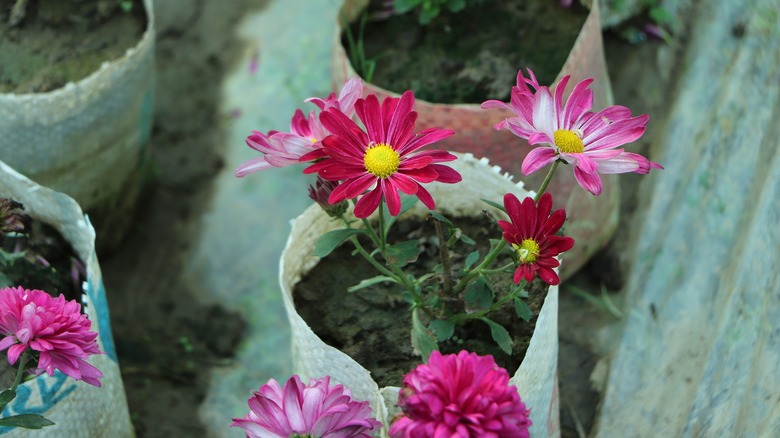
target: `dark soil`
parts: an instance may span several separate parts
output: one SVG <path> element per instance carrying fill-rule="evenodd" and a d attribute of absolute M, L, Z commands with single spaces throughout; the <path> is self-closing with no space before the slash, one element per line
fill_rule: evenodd
<path fill-rule="evenodd" d="M 347 288 L 379 273 L 359 255 L 352 256 L 353 247 L 348 242 L 320 261 L 294 288 L 294 298 L 298 312 L 323 341 L 345 352 L 371 372 L 379 386 L 400 386 L 402 377 L 421 362 L 421 356 L 414 354 L 410 339 L 411 327 L 411 315 L 408 303 L 401 297 L 402 289 L 394 285 L 379 285 L 348 293 Z M 511 356 L 502 351 L 492 339 L 489 327 L 481 321 L 473 321 L 456 328 L 454 338 L 440 344 L 441 353 L 455 353 L 464 349 L 483 355 L 489 354 L 512 375 L 519 366 L 527 349 L 538 314 L 547 292 L 546 285 L 538 281 L 527 287 L 530 297 L 525 300 L 533 312 L 533 317 L 529 323 L 519 318 L 511 302 L 488 317 L 504 326 L 511 334 L 514 342 Z M 433 224 L 429 221 L 408 219 L 397 222 L 389 237 L 390 243 L 419 238 L 423 250 L 418 260 L 404 267 L 404 271 L 419 277 L 433 270 L 440 262 L 438 245 Z M 477 242 L 476 247 L 459 242 L 450 253 L 454 272 L 459 272 L 467 255 L 477 248 L 483 257 L 489 250 L 489 239 L 500 237 L 500 232 L 487 217 L 474 218 L 456 218 L 452 221 L 468 236 Z M 488 279 L 498 298 L 509 292 L 513 286 L 511 273 L 491 274 Z M 512 261 L 510 254 L 504 253 L 494 266 L 502 266 Z M 457 308 L 463 310 L 462 296 Z"/>
<path fill-rule="evenodd" d="M 121 57 L 127 49 L 135 46 L 146 27 L 146 19 L 142 0 L 122 2 L 115 0 L 30 0 L 22 17 L 16 19 L 11 12 L 16 0 L 0 0 L 0 92 L 20 94 L 45 92 L 57 89 L 72 81 L 78 81 L 98 69 L 103 62 Z M 129 5 L 126 10 L 121 4 Z"/>
<path fill-rule="evenodd" d="M 526 0 L 520 1 L 483 0 L 471 2 L 464 11 L 457 13 L 444 12 L 427 26 L 419 26 L 416 13 L 394 15 L 385 20 L 370 21 L 364 26 L 363 39 L 365 56 L 376 61 L 375 73 L 370 81 L 388 90 L 399 92 L 411 89 L 419 99 L 439 103 L 479 103 L 488 99 L 508 100 L 518 69 L 528 67 L 534 71 L 540 83 L 552 83 L 561 69 L 588 14 L 587 10 L 577 2 L 570 8 L 563 8 L 555 0 Z M 369 5 L 369 16 L 386 2 L 374 0 Z M 351 26 L 351 33 L 356 37 L 360 35 L 360 19 Z M 346 36 L 341 40 L 345 48 L 349 48 Z M 359 66 L 353 66 L 359 74 L 363 74 Z"/>
<path fill-rule="evenodd" d="M 2 249 L 8 253 L 23 255 L 8 266 L 0 265 L 0 287 L 12 287 L 21 286 L 27 289 L 35 289 L 45 291 L 54 296 L 65 295 L 67 300 L 80 300 L 83 293 L 81 285 L 86 279 L 85 265 L 78 257 L 70 245 L 53 226 L 32 220 L 32 229 L 29 235 L 6 236 L 2 241 Z"/>

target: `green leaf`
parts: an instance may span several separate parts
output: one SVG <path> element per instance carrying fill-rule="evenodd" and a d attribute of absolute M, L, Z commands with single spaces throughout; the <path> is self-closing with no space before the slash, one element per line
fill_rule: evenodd
<path fill-rule="evenodd" d="M 467 287 L 464 295 L 464 299 L 467 312 L 471 313 L 489 308 L 493 302 L 494 296 L 493 290 L 491 288 L 484 279 L 484 278 L 480 276 L 474 281 L 470 283 Z"/>
<path fill-rule="evenodd" d="M 487 199 L 481 198 L 481 200 L 491 206 L 501 210 L 501 211 L 506 212 L 504 206 L 493 201 Z"/>
<path fill-rule="evenodd" d="M 514 296 L 522 298 L 526 298 L 530 295 L 528 293 L 524 288 L 526 284 L 526 283 L 525 279 L 521 279 L 520 283 L 514 287 L 510 293 L 512 295 L 516 295 Z"/>
<path fill-rule="evenodd" d="M 459 235 L 460 240 L 469 245 L 475 245 L 476 243 L 475 241 L 466 235 L 464 234 L 460 234 L 460 237 Z"/>
<path fill-rule="evenodd" d="M 424 25 L 429 24 L 432 20 L 438 16 L 441 8 L 437 5 L 426 3 L 420 12 L 418 19 L 419 24 Z"/>
<path fill-rule="evenodd" d="M 410 240 L 386 247 L 386 256 L 387 262 L 400 267 L 412 262 L 416 261 L 421 251 L 419 240 Z"/>
<path fill-rule="evenodd" d="M 516 297 L 514 300 L 515 308 L 516 312 L 518 316 L 525 321 L 530 321 L 533 315 L 532 311 L 525 301 L 521 300 L 522 299 Z"/>
<path fill-rule="evenodd" d="M 447 7 L 450 12 L 458 12 L 462 10 L 466 7 L 466 1 L 464 0 L 449 0 L 447 3 Z"/>
<path fill-rule="evenodd" d="M 7 252 L 0 247 L 0 264 L 11 266 L 17 260 L 21 258 L 25 257 L 26 253 L 25 251 Z"/>
<path fill-rule="evenodd" d="M 380 276 L 382 275 L 362 280 L 358 284 L 348 288 L 347 291 L 350 292 L 354 292 L 361 289 L 380 283 L 388 281 L 396 283 L 398 281 L 394 278 L 386 276 Z"/>
<path fill-rule="evenodd" d="M 0 288 L 8 287 L 12 287 L 13 283 L 10 278 L 9 278 L 4 274 L 0 271 Z"/>
<path fill-rule="evenodd" d="M 122 1 L 120 2 L 120 6 L 123 11 L 123 12 L 128 13 L 132 11 L 133 7 L 133 2 L 129 0 L 125 0 L 127 1 Z"/>
<path fill-rule="evenodd" d="M 0 426 L 4 426 L 19 427 L 29 429 L 39 429 L 56 424 L 40 415 L 34 414 L 20 414 L 0 419 Z"/>
<path fill-rule="evenodd" d="M 665 24 L 671 21 L 672 16 L 669 11 L 662 7 L 658 6 L 659 7 L 654 7 L 649 10 L 649 16 L 655 23 L 660 24 Z"/>
<path fill-rule="evenodd" d="M 435 219 L 448 225 L 449 226 L 454 228 L 455 226 L 449 219 L 437 212 L 433 211 L 429 212 Z"/>
<path fill-rule="evenodd" d="M 16 392 L 10 389 L 9 389 L 2 391 L 0 394 L 0 413 L 4 409 L 7 404 L 15 398 L 16 394 Z"/>
<path fill-rule="evenodd" d="M 322 235 L 318 240 L 313 251 L 313 256 L 324 257 L 331 253 L 335 249 L 346 239 L 354 235 L 359 234 L 364 232 L 365 230 L 349 228 L 333 230 Z"/>
<path fill-rule="evenodd" d="M 384 218 L 387 218 L 385 225 L 385 235 L 389 231 L 390 227 L 395 223 L 396 219 L 412 208 L 419 200 L 417 196 L 401 194 L 401 208 L 398 216 L 391 216 L 387 207 L 386 203 L 383 203 Z"/>
<path fill-rule="evenodd" d="M 420 4 L 422 0 L 396 0 L 392 3 L 394 8 L 397 13 L 402 14 L 407 12 L 411 10 Z"/>
<path fill-rule="evenodd" d="M 512 346 L 513 342 L 509 334 L 505 328 L 499 324 L 487 318 L 479 318 L 489 326 L 491 331 L 491 335 L 493 339 L 504 352 L 508 354 L 512 354 Z"/>
<path fill-rule="evenodd" d="M 376 66 L 376 60 L 368 60 L 364 62 L 363 73 L 363 77 L 366 82 L 370 82 L 372 81 Z"/>
<path fill-rule="evenodd" d="M 439 342 L 445 341 L 451 338 L 454 333 L 454 323 L 448 320 L 435 320 L 430 323 L 428 328 L 435 334 Z"/>
<path fill-rule="evenodd" d="M 416 352 L 421 355 L 424 363 L 426 363 L 432 351 L 437 350 L 438 348 L 438 344 L 435 337 L 431 331 L 424 327 L 424 326 L 419 319 L 417 307 L 412 311 L 412 329 L 411 338 L 413 347 Z"/>
<path fill-rule="evenodd" d="M 480 254 L 478 250 L 476 250 L 469 254 L 466 258 L 464 265 L 464 269 L 467 270 L 476 263 L 479 259 Z"/>

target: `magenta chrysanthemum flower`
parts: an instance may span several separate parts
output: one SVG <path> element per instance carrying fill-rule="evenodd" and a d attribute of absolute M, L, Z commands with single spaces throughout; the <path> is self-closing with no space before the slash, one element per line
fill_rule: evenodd
<path fill-rule="evenodd" d="M 255 130 L 246 140 L 248 146 L 264 155 L 249 160 L 240 165 L 235 172 L 235 176 L 242 177 L 250 173 L 273 167 L 283 167 L 293 164 L 298 164 L 301 157 L 305 154 L 321 147 L 321 142 L 329 133 L 322 125 L 317 111 L 312 109 L 307 119 L 302 110 L 297 109 L 292 118 L 289 132 L 269 131 L 267 135 Z M 315 104 L 321 111 L 332 108 L 340 110 L 349 117 L 354 116 L 354 104 L 363 92 L 363 81 L 359 78 L 354 78 L 347 81 L 337 98 L 333 92 L 325 99 L 313 97 L 305 100 Z"/>
<path fill-rule="evenodd" d="M 0 331 L 5 336 L 0 342 L 0 351 L 8 349 L 8 360 L 10 364 L 15 364 L 26 350 L 31 350 L 38 357 L 37 370 L 52 375 L 56 369 L 73 378 L 100 387 L 99 379 L 104 375 L 85 360 L 92 354 L 101 354 L 96 339 L 98 333 L 90 331 L 91 323 L 87 316 L 81 313 L 81 305 L 76 301 L 66 301 L 63 295 L 53 298 L 46 292 L 19 287 L 0 289 Z"/>
<path fill-rule="evenodd" d="M 371 410 L 368 402 L 352 400 L 350 391 L 341 385 L 330 386 L 329 376 L 318 380 L 312 379 L 308 386 L 303 384 L 298 375 L 293 375 L 285 384 L 283 389 L 274 378 L 259 388 L 248 401 L 250 412 L 245 418 L 234 418 L 231 427 L 236 426 L 245 429 L 247 438 L 279 438 L 302 437 L 335 438 L 370 437 L 372 431 L 381 429 L 381 423 L 371 416 Z"/>
<path fill-rule="evenodd" d="M 503 237 L 511 245 L 518 257 L 518 265 L 513 277 L 514 283 L 519 283 L 522 277 L 531 282 L 537 272 L 542 280 L 551 285 L 557 285 L 560 281 L 558 276 L 553 269 L 560 265 L 555 256 L 572 248 L 575 242 L 572 238 L 555 235 L 564 223 L 565 219 L 565 211 L 561 209 L 550 214 L 552 206 L 552 196 L 548 193 L 544 193 L 541 197 L 537 206 L 532 197 L 526 197 L 521 203 L 514 194 L 505 194 L 504 199 L 504 205 L 511 222 L 499 220 L 498 224 L 503 230 Z"/>
<path fill-rule="evenodd" d="M 390 429 L 390 436 L 394 438 L 436 438 L 440 437 L 455 438 L 483 437 L 496 438 L 518 438 L 529 437 L 528 429 L 531 424 L 529 411 L 521 400 L 516 387 L 509 385 L 509 373 L 496 364 L 492 356 L 480 356 L 466 351 L 443 356 L 437 351 L 433 351 L 427 364 L 419 365 L 403 378 L 403 386 L 399 394 L 398 404 L 402 411 L 396 418 Z"/>
<path fill-rule="evenodd" d="M 398 216 L 401 206 L 398 191 L 411 195 L 415 195 L 431 210 L 435 208 L 435 203 L 429 192 L 419 184 L 435 181 L 446 183 L 455 183 L 461 180 L 461 175 L 450 167 L 436 163 L 452 161 L 457 158 L 448 152 L 431 150 L 415 152 L 421 148 L 452 135 L 454 131 L 435 128 L 429 128 L 415 135 L 413 131 L 417 113 L 413 111 L 414 95 L 408 90 L 399 98 L 386 97 L 381 105 L 375 95 L 356 101 L 355 108 L 358 116 L 366 128 L 366 132 L 339 110 L 331 109 L 324 111 L 320 116 L 321 122 L 332 134 L 323 140 L 322 149 L 307 154 L 302 160 L 323 159 L 306 168 L 303 173 L 318 173 L 324 180 L 343 181 L 332 193 L 328 202 L 336 203 L 357 197 L 369 191 L 357 201 L 354 213 L 359 218 L 367 217 L 378 208 L 383 198 L 391 215 Z"/>
<path fill-rule="evenodd" d="M 592 113 L 593 93 L 588 87 L 594 79 L 586 79 L 576 84 L 564 107 L 563 94 L 570 77 L 566 76 L 555 86 L 553 94 L 547 86 L 540 86 L 529 68 L 529 79 L 525 78 L 520 70 L 517 77 L 517 85 L 513 87 L 510 104 L 494 100 L 483 102 L 482 108 L 504 108 L 514 112 L 518 115 L 498 123 L 495 129 L 508 129 L 533 145 L 544 145 L 530 151 L 524 160 L 521 169 L 524 175 L 532 173 L 559 159 L 574 166 L 575 178 L 582 187 L 595 195 L 601 194 L 602 182 L 599 174 L 633 173 L 647 174 L 653 167 L 661 170 L 662 166 L 638 154 L 627 152 L 618 147 L 634 141 L 643 136 L 649 115 L 631 117 L 630 109 L 620 106 L 610 106 L 597 113 Z"/>

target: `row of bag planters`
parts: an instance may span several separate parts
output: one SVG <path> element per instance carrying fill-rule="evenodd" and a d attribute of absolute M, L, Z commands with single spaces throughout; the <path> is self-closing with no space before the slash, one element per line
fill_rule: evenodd
<path fill-rule="evenodd" d="M 22 203 L 27 214 L 52 226 L 69 242 L 87 269 L 82 304 L 98 336 L 98 345 L 105 354 L 93 356 L 89 361 L 103 373 L 102 388 L 67 379 L 63 373 L 43 374 L 20 385 L 15 399 L 4 408 L 3 417 L 23 413 L 42 414 L 58 425 L 38 432 L 46 436 L 133 436 L 133 432 L 112 337 L 106 297 L 95 249 L 96 233 L 89 219 L 96 220 L 100 239 L 108 249 L 114 249 L 120 241 L 140 189 L 152 120 L 154 24 L 152 0 L 143 0 L 148 25 L 139 42 L 120 59 L 107 63 L 85 79 L 50 92 L 22 95 L 0 93 L 0 195 Z M 335 226 L 316 204 L 295 220 L 281 263 L 280 281 L 293 335 L 293 371 L 306 378 L 327 376 L 351 389 L 356 398 L 369 401 L 376 416 L 386 425 L 395 412 L 398 388 L 381 386 L 361 364 L 317 336 L 295 309 L 293 287 L 320 259 L 312 255 L 316 237 Z M 557 286 L 551 286 L 536 318 L 536 328 L 521 364 L 512 372 L 512 383 L 522 390 L 522 398 L 531 409 L 533 436 L 555 436 L 559 434 L 557 388 Z M 436 104 L 418 100 L 414 109 L 419 113 L 418 130 L 433 126 L 460 126 L 458 138 L 442 147 L 487 157 L 513 174 L 519 174 L 518 162 L 505 157 L 506 145 L 519 139 L 491 127 L 503 117 L 493 112 L 479 110 L 478 105 Z M 560 174 L 549 187 L 559 208 L 564 207 L 573 219 L 566 234 L 593 246 L 576 248 L 566 259 L 571 274 L 608 240 L 617 223 L 617 185 L 607 183 L 601 202 L 590 204 L 591 196 L 575 196 L 576 181 Z M 454 164 L 466 183 L 457 186 L 437 185 L 430 189 L 445 214 L 478 215 L 486 208 L 481 198 L 500 199 L 504 193 L 513 193 L 522 199 L 528 192 L 485 161 L 465 155 Z M 571 85 L 587 77 L 594 77 L 595 108 L 612 103 L 601 40 L 598 2 L 594 4 L 557 79 L 572 74 Z M 356 75 L 343 48 L 340 28 L 334 46 L 333 81 L 339 86 Z M 357 19 L 367 2 L 347 0 L 340 12 L 343 24 Z M 365 92 L 387 97 L 397 95 L 367 82 Z M 511 156 L 523 156 L 531 149 L 527 144 L 516 146 Z M 9 436 L 25 434 L 24 430 L 5 427 L 0 432 Z M 417 205 L 411 214 L 420 216 L 426 213 Z M 462 187 L 473 188 L 475 193 L 465 193 Z"/>
<path fill-rule="evenodd" d="M 43 92 L 0 93 L 0 198 L 10 199 L 23 206 L 23 213 L 52 227 L 70 245 L 86 275 L 79 301 L 91 324 L 101 354 L 91 355 L 88 362 L 103 374 L 99 387 L 69 377 L 58 370 L 51 375 L 45 373 L 20 383 L 12 401 L 3 400 L 2 418 L 22 418 L 26 415 L 40 415 L 56 424 L 32 433 L 22 427 L 0 426 L 0 435 L 12 437 L 34 433 L 39 436 L 74 437 L 134 437 L 111 329 L 107 300 L 97 256 L 95 227 L 99 230 L 98 244 L 102 252 L 116 250 L 130 223 L 148 166 L 154 95 L 154 50 L 155 42 L 153 0 L 133 1 L 130 10 L 114 9 L 114 15 L 132 21 L 140 36 L 119 56 L 108 59 L 85 77 L 74 79 L 61 87 Z M 29 7 L 18 29 L 22 33 L 31 18 L 41 10 L 42 6 L 36 9 Z"/>

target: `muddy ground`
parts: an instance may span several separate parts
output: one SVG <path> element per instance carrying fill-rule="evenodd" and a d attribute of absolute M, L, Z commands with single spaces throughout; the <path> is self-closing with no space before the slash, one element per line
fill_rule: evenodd
<path fill-rule="evenodd" d="M 111 307 L 112 325 L 132 420 L 138 437 L 205 436 L 206 430 L 198 419 L 198 408 L 206 393 L 211 369 L 229 360 L 242 336 L 245 324 L 238 315 L 217 306 L 203 304 L 195 298 L 198 285 L 189 283 L 182 272 L 183 259 L 188 253 L 191 237 L 197 233 L 197 221 L 212 195 L 213 178 L 223 166 L 224 130 L 218 107 L 222 80 L 238 61 L 243 46 L 235 37 L 234 29 L 245 13 L 264 8 L 266 0 L 234 0 L 228 8 L 203 0 L 159 0 L 154 2 L 157 23 L 155 119 L 151 139 L 152 160 L 151 175 L 131 228 L 120 251 L 100 256 L 106 289 Z M 226 429 L 231 420 L 226 418 Z"/>

